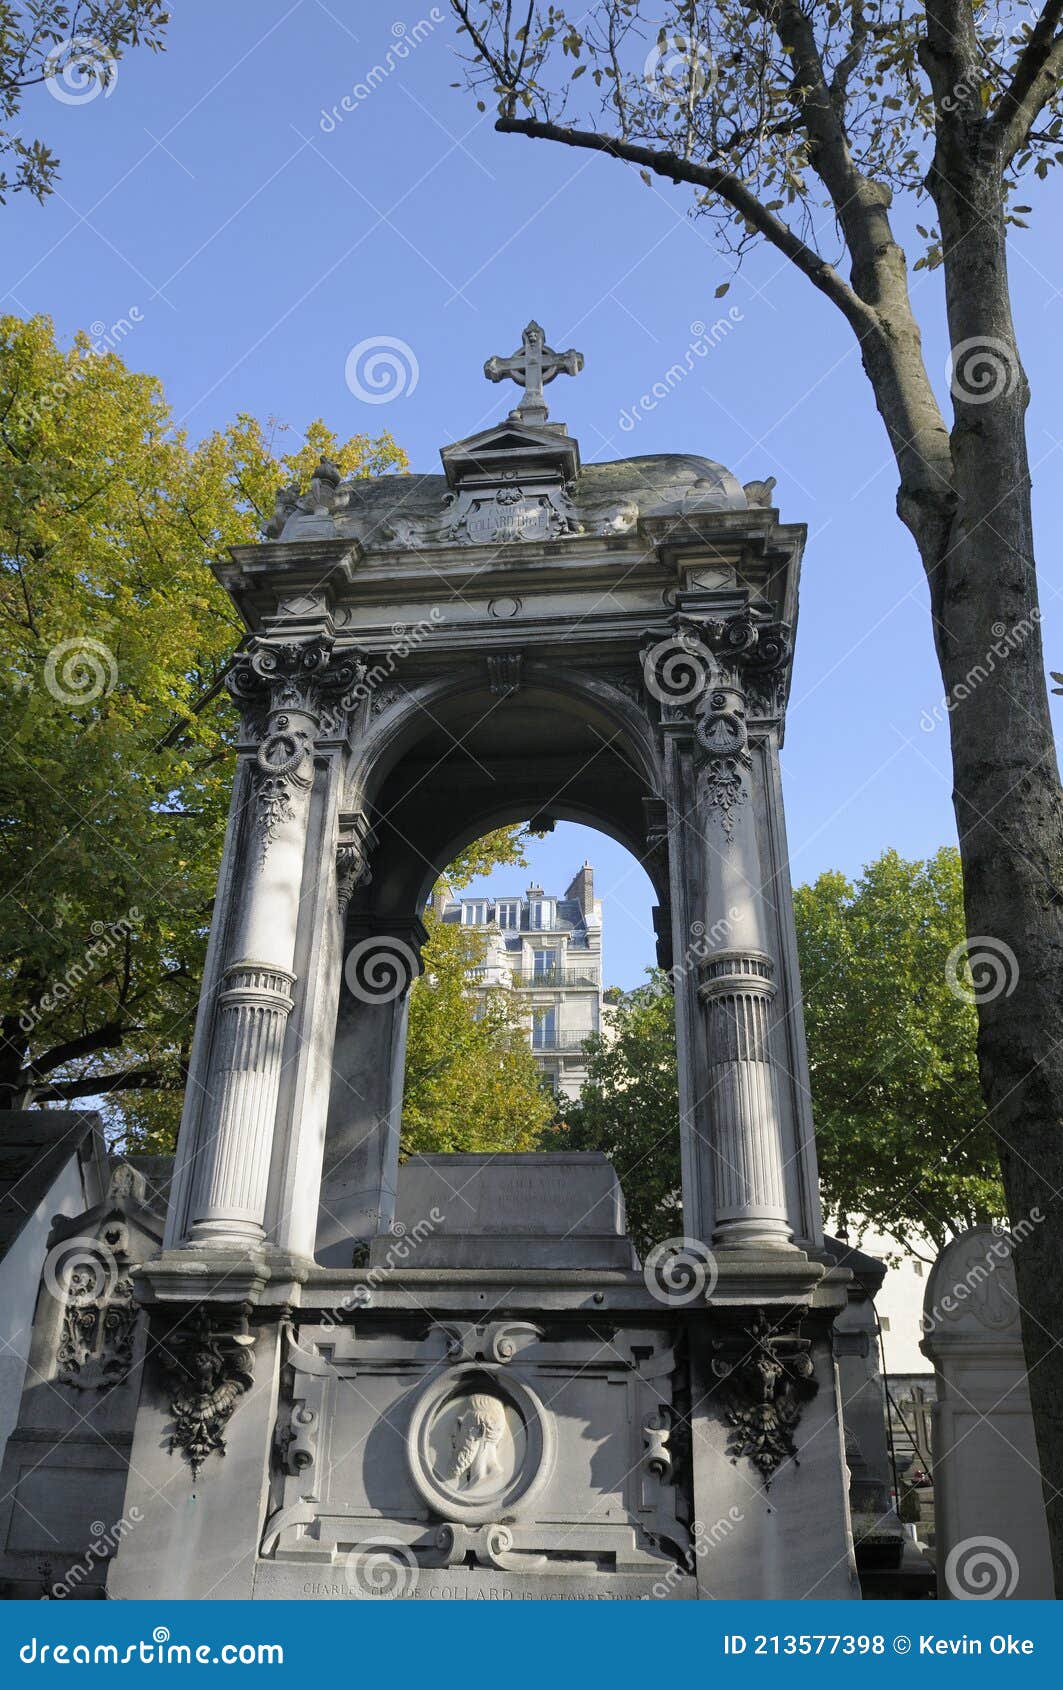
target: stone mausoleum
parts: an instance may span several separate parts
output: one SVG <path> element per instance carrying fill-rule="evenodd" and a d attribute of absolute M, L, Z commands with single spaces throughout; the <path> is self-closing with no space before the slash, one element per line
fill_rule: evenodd
<path fill-rule="evenodd" d="M 711 459 L 671 454 L 584 465 L 577 440 L 548 416 L 543 387 L 583 359 L 551 350 L 532 322 L 517 353 L 486 366 L 524 391 L 501 422 L 441 449 L 441 473 L 348 481 L 322 460 L 308 494 L 283 490 L 266 537 L 214 565 L 250 636 L 227 680 L 243 725 L 176 1166 L 163 1196 L 121 1168 L 78 1231 L 116 1270 L 88 1299 L 56 1275 L 38 1312 L 38 1374 L 59 1349 L 79 1451 L 75 1477 L 59 1435 L 36 1457 L 24 1399 L 4 1576 L 28 1578 L 36 1541 L 28 1515 L 63 1497 L 87 1519 L 122 1520 L 104 1580 L 109 1598 L 848 1598 L 859 1595 L 833 1333 L 852 1278 L 822 1235 L 779 775 L 804 532 Z M 678 1038 L 684 1234 L 637 1261 L 615 1172 L 602 1155 L 400 1157 L 404 1026 L 430 888 L 457 850 L 493 827 L 546 816 L 596 825 L 635 853 L 655 886 L 659 962 L 672 972 Z"/>

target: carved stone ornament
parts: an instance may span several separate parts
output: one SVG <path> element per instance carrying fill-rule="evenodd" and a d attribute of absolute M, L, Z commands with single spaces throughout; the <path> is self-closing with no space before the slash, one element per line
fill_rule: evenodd
<path fill-rule="evenodd" d="M 686 613 L 673 617 L 671 635 L 647 637 L 641 662 L 648 691 L 665 707 L 666 719 L 693 722 L 704 707 L 706 694 L 724 688 L 751 697 L 773 696 L 784 678 L 791 650 L 788 626 L 749 609 L 727 617 L 696 616 Z"/>
<path fill-rule="evenodd" d="M 73 1260 L 66 1275 L 65 1298 L 56 1359 L 56 1381 L 78 1391 L 109 1390 L 126 1382 L 133 1365 L 138 1308 L 134 1295 L 124 1226 L 112 1224 L 103 1233 L 98 1258 L 93 1250 L 86 1258 Z M 100 1271 L 104 1263 L 111 1271 Z"/>
<path fill-rule="evenodd" d="M 643 1437 L 646 1448 L 643 1465 L 664 1482 L 670 1479 L 673 1465 L 672 1456 L 668 1446 L 671 1430 L 671 1421 L 668 1411 L 663 1408 L 646 1420 L 643 1426 Z"/>
<path fill-rule="evenodd" d="M 265 705 L 270 718 L 282 711 L 307 717 L 311 725 L 317 726 L 326 707 L 357 684 L 365 675 L 365 663 L 359 654 L 349 649 L 336 651 L 331 635 L 321 634 L 305 641 L 277 641 L 257 638 L 236 660 L 226 677 L 226 687 L 241 709 L 250 709 L 252 716 Z"/>
<path fill-rule="evenodd" d="M 464 488 L 444 496 L 438 514 L 417 518 L 393 517 L 383 530 L 383 539 L 395 547 L 415 550 L 426 545 L 491 545 L 552 539 L 583 532 L 584 526 L 560 478 L 526 484 L 517 479 L 517 470 L 507 470 L 495 486 L 484 488 Z"/>
<path fill-rule="evenodd" d="M 301 496 L 298 480 L 276 491 L 273 515 L 263 525 L 262 531 L 266 539 L 280 539 L 289 519 L 298 512 L 313 516 L 327 516 L 336 505 L 343 474 L 337 465 L 323 454 L 313 472 L 309 492 Z"/>
<path fill-rule="evenodd" d="M 783 1461 L 798 1459 L 794 1436 L 804 1405 L 818 1392 L 809 1340 L 800 1337 L 800 1315 L 772 1316 L 759 1309 L 751 1322 L 739 1331 L 714 1343 L 713 1372 L 719 1382 L 715 1389 L 730 1427 L 729 1450 L 733 1461 L 748 1457 L 769 1487 Z"/>
<path fill-rule="evenodd" d="M 484 364 L 484 374 L 492 382 L 512 380 L 524 389 L 523 397 L 511 413 L 511 420 L 536 425 L 545 424 L 549 416 L 542 389 L 561 374 L 579 375 L 584 363 L 583 354 L 573 348 L 559 353 L 547 345 L 544 329 L 532 319 L 523 330 L 521 349 L 507 357 L 492 356 Z"/>
<path fill-rule="evenodd" d="M 555 1443 L 553 1420 L 534 1391 L 503 1365 L 472 1363 L 447 1368 L 427 1386 L 413 1408 L 407 1439 L 407 1461 L 414 1486 L 433 1512 L 444 1520 L 473 1526 L 525 1513 L 548 1480 L 553 1467 Z"/>
<path fill-rule="evenodd" d="M 219 1325 L 203 1308 L 174 1329 L 160 1345 L 159 1354 L 173 1420 L 170 1450 L 180 1449 L 196 1474 L 211 1453 L 225 1454 L 225 1430 L 238 1402 L 253 1382 L 254 1337 L 244 1332 L 234 1332 Z"/>
<path fill-rule="evenodd" d="M 225 679 L 228 691 L 242 709 L 244 734 L 258 740 L 254 772 L 254 811 L 264 854 L 280 829 L 292 819 L 296 795 L 308 793 L 313 780 L 313 750 L 317 736 L 340 737 L 346 729 L 348 699 L 365 672 L 365 664 L 354 651 L 335 652 L 332 636 L 318 635 L 309 640 L 280 642 L 258 639 L 237 660 Z"/>
<path fill-rule="evenodd" d="M 525 1349 L 543 1338 L 543 1329 L 532 1322 L 504 1320 L 485 1324 L 463 1321 L 436 1323 L 445 1340 L 447 1357 L 453 1361 L 488 1361 L 499 1364 L 506 1364 L 514 1360 Z"/>
<path fill-rule="evenodd" d="M 742 693 L 734 688 L 715 688 L 707 694 L 699 710 L 695 730 L 695 737 L 705 759 L 702 767 L 701 787 L 708 810 L 719 820 L 726 840 L 729 844 L 733 839 L 736 808 L 749 799 L 748 775 L 752 767 L 752 757 L 748 745 L 745 703 Z"/>
<path fill-rule="evenodd" d="M 339 837 L 336 856 L 337 870 L 337 900 L 341 916 L 346 912 L 355 888 L 367 884 L 371 881 L 370 854 L 376 842 L 374 834 L 364 813 L 360 811 L 342 813 L 339 819 Z"/>

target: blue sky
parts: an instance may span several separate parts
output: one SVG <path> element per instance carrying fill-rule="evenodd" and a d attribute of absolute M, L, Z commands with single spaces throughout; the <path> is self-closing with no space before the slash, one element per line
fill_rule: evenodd
<path fill-rule="evenodd" d="M 496 134 L 462 89 L 451 21 L 432 24 L 432 7 L 315 0 L 182 0 L 162 55 L 127 56 L 109 95 L 66 106 L 40 88 L 26 98 L 22 128 L 50 143 L 64 161 L 59 191 L 41 207 L 17 197 L 0 213 L 7 238 L 0 285 L 6 310 L 50 313 L 64 342 L 78 329 L 132 320 L 122 356 L 161 378 L 176 415 L 194 437 L 246 411 L 302 428 L 320 414 L 340 433 L 391 428 L 419 470 L 436 469 L 438 448 L 503 414 L 511 401 L 480 374 L 485 356 L 513 352 L 530 315 L 543 322 L 552 345 L 583 350 L 585 372 L 550 388 L 551 411 L 577 435 L 585 462 L 659 450 L 697 453 L 724 462 L 743 480 L 775 474 L 782 519 L 809 524 L 799 635 L 784 765 L 793 878 L 800 882 L 831 866 L 852 873 L 890 844 L 915 857 L 955 838 L 946 727 L 923 727 L 940 698 L 925 591 L 915 550 L 895 518 L 893 468 L 850 333 L 835 312 L 771 250 L 752 253 L 737 276 L 680 189 L 644 187 L 636 172 L 613 162 Z M 1012 241 L 1012 274 L 1020 342 L 1033 389 L 1029 425 L 1048 662 L 1063 668 L 1061 530 L 1063 321 L 1060 184 L 1032 185 L 1033 227 Z M 648 882 L 630 858 L 604 837 L 565 825 L 535 849 L 533 872 L 558 889 L 589 855 L 606 905 L 607 977 L 630 985 L 652 957 Z M 350 348 L 378 335 L 403 339 L 416 357 L 417 384 L 386 406 L 356 399 L 344 378 Z M 632 429 L 618 420 L 689 347 L 694 323 L 711 322 L 731 308 L 739 315 L 696 371 Z M 915 279 L 930 367 L 944 396 L 946 346 L 938 275 Z M 325 117 L 421 21 L 420 42 L 341 122 Z"/>

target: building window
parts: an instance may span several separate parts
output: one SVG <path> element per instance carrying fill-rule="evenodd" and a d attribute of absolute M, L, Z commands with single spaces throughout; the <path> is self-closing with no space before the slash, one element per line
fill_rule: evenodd
<path fill-rule="evenodd" d="M 549 898 L 537 898 L 529 901 L 529 925 L 534 930 L 547 930 L 553 926 L 553 900 Z"/>
<path fill-rule="evenodd" d="M 462 902 L 462 922 L 466 925 L 482 926 L 487 924 L 489 907 L 486 901 L 474 901 L 468 900 Z"/>
<path fill-rule="evenodd" d="M 560 957 L 559 951 L 554 948 L 538 948 L 533 951 L 533 978 L 537 980 L 544 980 L 551 977 L 556 977 L 559 969 Z"/>
<path fill-rule="evenodd" d="M 498 902 L 496 912 L 499 928 L 513 930 L 519 930 L 521 905 L 518 899 Z"/>
<path fill-rule="evenodd" d="M 532 1049 L 556 1049 L 556 1008 L 552 1007 L 537 1010 L 533 1012 L 532 1029 Z"/>

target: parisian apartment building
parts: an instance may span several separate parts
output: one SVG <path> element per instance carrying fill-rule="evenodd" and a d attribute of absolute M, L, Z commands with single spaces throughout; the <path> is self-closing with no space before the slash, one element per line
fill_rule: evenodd
<path fill-rule="evenodd" d="M 533 884 L 521 895 L 490 898 L 472 896 L 449 899 L 441 904 L 442 919 L 472 928 L 484 935 L 486 946 L 481 964 L 469 972 L 472 986 L 477 989 L 505 986 L 520 993 L 522 1015 L 536 1060 L 552 1088 L 561 1095 L 576 1098 L 587 1075 L 586 1038 L 600 1030 L 602 1022 L 601 905 L 594 895 L 593 867 L 585 861 L 561 897 Z"/>

